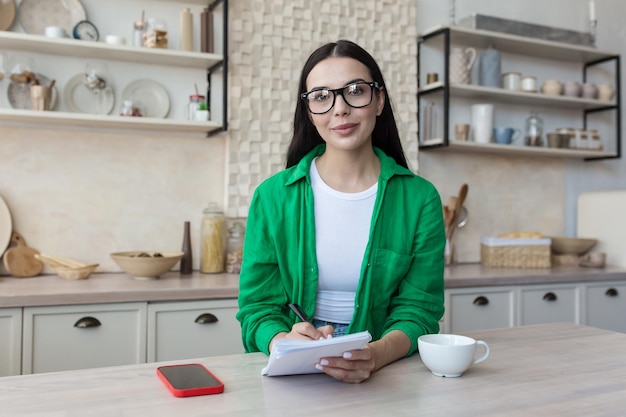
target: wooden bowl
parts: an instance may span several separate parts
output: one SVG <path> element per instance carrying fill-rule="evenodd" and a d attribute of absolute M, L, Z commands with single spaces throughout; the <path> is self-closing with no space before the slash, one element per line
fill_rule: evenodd
<path fill-rule="evenodd" d="M 131 251 L 112 253 L 110 255 L 117 265 L 123 270 L 138 279 L 155 279 L 171 269 L 183 256 L 183 252 L 169 252 L 147 251 Z M 156 256 L 158 254 L 161 256 Z"/>
<path fill-rule="evenodd" d="M 90 265 L 87 265 L 83 267 L 74 267 L 76 268 L 68 267 L 63 267 L 59 266 L 53 267 L 59 276 L 64 279 L 70 280 L 74 280 L 87 279 L 95 271 L 99 264 L 94 264 Z"/>
<path fill-rule="evenodd" d="M 551 241 L 551 248 L 553 253 L 563 255 L 581 255 L 587 252 L 597 243 L 597 239 L 585 238 L 563 237 L 550 237 Z"/>

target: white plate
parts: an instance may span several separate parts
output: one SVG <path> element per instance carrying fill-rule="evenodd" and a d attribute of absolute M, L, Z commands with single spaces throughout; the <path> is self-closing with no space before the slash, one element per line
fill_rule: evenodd
<path fill-rule="evenodd" d="M 84 83 L 85 76 L 82 72 L 69 79 L 64 90 L 64 101 L 69 111 L 78 113 L 99 114 L 110 114 L 114 107 L 115 103 L 115 97 L 114 90 L 109 86 L 102 90 L 90 90 Z"/>
<path fill-rule="evenodd" d="M 30 84 L 10 82 L 7 91 L 7 97 L 12 108 L 17 109 L 32 109 L 30 91 Z M 51 97 L 50 110 L 54 109 L 56 105 L 58 96 L 56 86 L 52 90 Z M 42 85 L 50 85 L 51 80 L 42 74 L 36 73 L 36 76 Z"/>
<path fill-rule="evenodd" d="M 8 246 L 10 242 L 12 231 L 12 221 L 10 212 L 8 207 L 0 195 L 0 257 L 3 255 Z"/>
<path fill-rule="evenodd" d="M 19 21 L 25 32 L 32 34 L 45 35 L 45 28 L 49 26 L 58 26 L 64 28 L 68 38 L 72 36 L 74 26 L 80 21 L 86 19 L 86 14 L 84 8 L 79 0 L 22 0 L 18 12 Z"/>
<path fill-rule="evenodd" d="M 170 107 L 170 101 L 169 96 L 164 87 L 155 81 L 146 79 L 140 79 L 129 83 L 124 89 L 122 93 L 122 101 L 128 100 L 132 100 L 134 104 L 138 104 L 142 111 L 144 117 L 164 118 L 168 115 Z"/>

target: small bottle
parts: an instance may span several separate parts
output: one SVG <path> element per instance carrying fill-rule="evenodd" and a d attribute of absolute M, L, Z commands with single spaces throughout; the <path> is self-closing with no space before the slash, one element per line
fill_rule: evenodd
<path fill-rule="evenodd" d="M 143 47 L 144 40 L 145 24 L 143 21 L 135 21 L 133 27 L 133 46 L 138 47 Z"/>
<path fill-rule="evenodd" d="M 216 203 L 210 203 L 207 208 L 203 211 L 201 243 L 201 260 L 200 271 L 203 273 L 220 273 L 224 271 L 226 242 L 226 225 L 224 213 Z"/>
<path fill-rule="evenodd" d="M 542 146 L 543 144 L 542 136 L 543 132 L 543 121 L 536 112 L 532 111 L 529 116 L 526 120 L 526 139 L 525 144 L 528 146 Z"/>
<path fill-rule="evenodd" d="M 190 222 L 185 220 L 184 225 L 184 231 L 182 247 L 183 256 L 180 262 L 180 273 L 187 275 L 192 273 L 193 269 L 193 261 L 192 248 L 190 234 Z"/>
<path fill-rule="evenodd" d="M 211 10 L 207 7 L 202 11 L 200 20 L 201 24 L 201 34 L 200 38 L 201 44 L 201 52 L 209 53 L 213 53 L 213 18 Z"/>
<path fill-rule="evenodd" d="M 183 8 L 180 13 L 180 50 L 185 51 L 193 51 L 193 17 L 191 12 L 189 8 Z"/>
<path fill-rule="evenodd" d="M 206 109 L 205 95 L 196 94 L 192 94 L 194 95 L 190 95 L 189 99 L 187 117 L 188 120 L 196 120 L 196 114 L 198 110 L 202 108 Z"/>
<path fill-rule="evenodd" d="M 227 246 L 226 264 L 225 268 L 227 273 L 239 274 L 241 270 L 243 247 L 245 229 L 241 222 L 235 222 L 229 231 Z"/>
<path fill-rule="evenodd" d="M 126 100 L 123 102 L 123 106 L 120 115 L 123 116 L 133 116 L 133 101 L 131 100 Z"/>

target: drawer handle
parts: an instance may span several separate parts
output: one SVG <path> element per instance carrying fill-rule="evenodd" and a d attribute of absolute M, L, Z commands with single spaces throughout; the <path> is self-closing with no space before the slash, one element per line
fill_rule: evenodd
<path fill-rule="evenodd" d="M 479 306 L 485 306 L 489 304 L 489 299 L 483 296 L 478 296 L 473 302 L 474 305 Z"/>
<path fill-rule="evenodd" d="M 89 316 L 79 319 L 74 325 L 74 327 L 81 328 L 93 328 L 101 326 L 101 322 L 97 319 L 93 317 Z"/>
<path fill-rule="evenodd" d="M 619 295 L 618 291 L 614 288 L 609 288 L 605 293 L 605 295 L 611 297 L 615 297 Z"/>
<path fill-rule="evenodd" d="M 218 322 L 218 318 L 213 314 L 211 313 L 204 313 L 199 316 L 195 319 L 195 323 L 204 324 L 209 324 L 213 323 Z"/>
<path fill-rule="evenodd" d="M 556 301 L 558 297 L 552 292 L 548 292 L 543 296 L 543 300 L 548 301 Z"/>

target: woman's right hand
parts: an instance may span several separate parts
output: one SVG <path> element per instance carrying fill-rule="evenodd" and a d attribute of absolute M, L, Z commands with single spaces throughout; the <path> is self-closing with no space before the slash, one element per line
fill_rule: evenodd
<path fill-rule="evenodd" d="M 279 333 L 272 339 L 270 346 L 270 352 L 272 348 L 274 341 L 282 339 L 303 340 L 317 340 L 332 337 L 334 330 L 333 326 L 329 325 L 323 326 L 316 328 L 309 322 L 298 322 L 293 325 L 291 331 L 288 333 L 285 332 Z"/>

